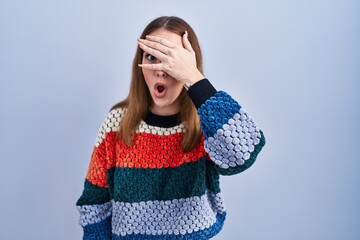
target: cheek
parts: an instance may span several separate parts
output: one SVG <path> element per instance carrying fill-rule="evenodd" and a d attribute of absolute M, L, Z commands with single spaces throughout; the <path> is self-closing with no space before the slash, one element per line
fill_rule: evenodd
<path fill-rule="evenodd" d="M 150 79 L 151 70 L 146 69 L 142 68 L 141 69 L 145 80 L 147 83 Z M 146 61 L 146 60 L 143 56 L 142 60 L 142 64 L 147 62 Z"/>
<path fill-rule="evenodd" d="M 173 81 L 175 81 L 174 85 L 172 85 L 173 90 L 174 88 L 174 93 L 178 96 L 179 96 L 183 88 L 183 84 L 175 80 Z"/>
<path fill-rule="evenodd" d="M 149 70 L 142 68 L 142 71 L 145 81 L 147 84 L 151 82 L 151 78 L 152 72 L 153 71 Z"/>

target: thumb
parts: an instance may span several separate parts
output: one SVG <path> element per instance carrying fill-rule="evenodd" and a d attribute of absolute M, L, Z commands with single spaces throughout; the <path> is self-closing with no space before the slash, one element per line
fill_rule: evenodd
<path fill-rule="evenodd" d="M 188 33 L 186 30 L 182 37 L 184 48 L 191 52 L 194 52 L 190 42 L 189 43 L 188 37 Z"/>

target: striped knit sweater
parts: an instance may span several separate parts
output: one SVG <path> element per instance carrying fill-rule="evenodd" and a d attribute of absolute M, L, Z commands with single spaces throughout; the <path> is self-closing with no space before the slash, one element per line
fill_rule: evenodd
<path fill-rule="evenodd" d="M 206 78 L 189 88 L 188 93 L 198 110 L 203 134 L 202 139 L 190 152 L 184 153 L 181 147 L 184 125 L 178 120 L 177 115 L 169 116 L 159 116 L 149 113 L 148 117 L 140 123 L 135 133 L 133 146 L 126 146 L 121 140 L 116 138 L 118 127 L 127 109 L 118 108 L 110 111 L 103 123 L 98 134 L 87 173 L 83 192 L 76 205 L 80 213 L 80 223 L 84 231 L 83 240 L 97 239 L 136 240 L 209 239 L 217 234 L 222 228 L 226 214 L 223 198 L 220 192 L 219 175 L 232 175 L 242 172 L 252 165 L 265 142 L 264 136 L 252 119 L 235 100 L 226 93 L 221 91 L 217 92 Z"/>

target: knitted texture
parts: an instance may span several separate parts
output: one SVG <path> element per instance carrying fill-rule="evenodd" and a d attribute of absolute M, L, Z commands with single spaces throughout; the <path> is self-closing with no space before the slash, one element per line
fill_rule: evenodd
<path fill-rule="evenodd" d="M 202 104 L 198 110 L 203 134 L 201 141 L 191 151 L 184 153 L 181 147 L 182 139 L 185 133 L 184 125 L 180 123 L 172 127 L 159 127 L 150 125 L 145 121 L 141 122 L 134 133 L 134 146 L 126 146 L 117 136 L 117 130 L 127 109 L 114 109 L 108 114 L 101 127 L 92 153 L 89 167 L 86 176 L 83 193 L 77 202 L 77 206 L 80 213 L 80 223 L 84 230 L 84 239 L 117 239 L 121 240 L 166 239 L 187 239 L 206 240 L 216 235 L 221 229 L 224 223 L 226 212 L 224 201 L 220 190 L 219 175 L 231 175 L 243 171 L 252 165 L 265 142 L 264 136 L 252 119 L 241 107 L 237 102 L 224 92 L 217 92 Z"/>
<path fill-rule="evenodd" d="M 227 175 L 239 172 L 249 167 L 255 160 L 258 153 L 265 142 L 261 132 L 253 120 L 236 101 L 231 98 L 227 93 L 220 91 L 204 103 L 198 110 L 200 118 L 202 119 L 201 123 L 205 133 L 205 150 L 213 161 L 222 169 L 221 172 Z M 227 172 L 222 170 L 232 168 Z M 247 161 L 246 165 L 243 164 Z"/>

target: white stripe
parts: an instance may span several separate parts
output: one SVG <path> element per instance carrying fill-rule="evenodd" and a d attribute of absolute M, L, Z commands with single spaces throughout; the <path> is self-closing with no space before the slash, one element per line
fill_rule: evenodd
<path fill-rule="evenodd" d="M 84 227 L 86 225 L 96 223 L 104 220 L 108 217 L 111 216 L 112 208 L 112 202 L 108 202 L 104 204 L 92 205 L 87 205 L 79 206 L 77 207 L 80 213 L 80 225 Z"/>
<path fill-rule="evenodd" d="M 211 159 L 220 167 L 225 169 L 239 165 L 243 165 L 246 160 L 250 159 L 251 154 L 254 150 L 256 145 L 260 143 L 261 134 L 259 129 L 251 117 L 240 107 L 239 113 L 236 113 L 233 118 L 229 119 L 227 123 L 217 130 L 214 136 L 207 138 L 204 142 L 204 146 Z"/>
<path fill-rule="evenodd" d="M 136 133 L 142 133 L 144 132 L 150 134 L 154 134 L 162 136 L 163 135 L 167 136 L 171 134 L 186 132 L 185 131 L 184 123 L 183 125 L 182 123 L 174 127 L 166 128 L 161 127 L 157 127 L 149 125 L 144 121 L 141 121 L 138 128 L 137 127 Z"/>
<path fill-rule="evenodd" d="M 95 147 L 98 147 L 105 138 L 106 133 L 113 132 L 117 132 L 119 129 L 119 125 L 122 118 L 126 112 L 126 109 L 122 108 L 118 108 L 113 110 L 109 112 L 102 124 L 96 138 L 95 145 Z M 171 134 L 180 133 L 182 133 L 186 131 L 184 124 L 180 124 L 174 127 L 167 128 L 151 126 L 146 123 L 146 122 L 142 120 L 136 130 L 136 133 L 142 133 L 144 132 L 150 134 L 154 134 L 162 136 L 163 135 L 167 136 Z"/>
<path fill-rule="evenodd" d="M 113 202 L 113 214 L 112 219 L 113 229 L 113 233 L 123 236 L 130 234 L 143 234 L 150 235 L 173 234 L 187 234 L 208 228 L 216 222 L 216 215 L 219 213 L 224 213 L 225 209 L 222 198 L 220 194 L 207 193 L 200 197 L 194 197 L 170 200 L 166 201 L 150 201 L 135 203 Z"/>
<path fill-rule="evenodd" d="M 107 116 L 103 122 L 97 135 L 95 143 L 95 147 L 98 147 L 105 138 L 105 134 L 110 132 L 114 132 L 118 131 L 120 121 L 126 111 L 126 110 L 122 108 L 117 108 L 119 109 L 115 109 L 109 112 Z"/>

